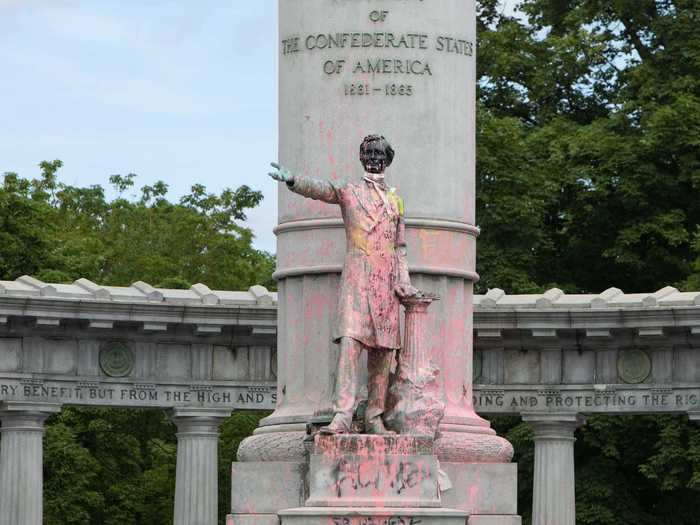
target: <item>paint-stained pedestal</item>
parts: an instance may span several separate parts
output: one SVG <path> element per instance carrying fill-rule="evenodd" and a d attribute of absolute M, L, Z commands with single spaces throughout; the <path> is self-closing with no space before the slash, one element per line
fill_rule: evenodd
<path fill-rule="evenodd" d="M 468 513 L 454 509 L 442 508 L 440 497 L 439 466 L 432 438 L 400 435 L 389 436 L 355 435 L 323 436 L 316 435 L 310 457 L 309 496 L 304 507 L 279 511 L 281 525 L 308 524 L 372 525 L 397 524 L 425 524 L 464 525 Z"/>

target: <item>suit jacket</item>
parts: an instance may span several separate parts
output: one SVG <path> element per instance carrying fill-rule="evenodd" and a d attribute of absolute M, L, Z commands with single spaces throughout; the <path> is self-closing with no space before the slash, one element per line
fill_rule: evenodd
<path fill-rule="evenodd" d="M 399 324 L 400 304 L 393 287 L 398 283 L 409 283 L 409 276 L 403 248 L 405 244 L 404 235 L 403 203 L 394 190 L 362 180 L 357 183 L 323 181 L 297 175 L 290 189 L 303 196 L 340 205 L 346 233 L 347 248 L 341 280 L 338 308 L 338 321 L 334 333 L 334 342 L 343 337 L 351 337 L 371 348 L 400 349 L 400 333 Z"/>

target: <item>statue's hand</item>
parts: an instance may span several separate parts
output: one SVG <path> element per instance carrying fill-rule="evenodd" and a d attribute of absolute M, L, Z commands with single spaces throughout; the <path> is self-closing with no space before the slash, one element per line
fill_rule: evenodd
<path fill-rule="evenodd" d="M 398 297 L 402 299 L 412 297 L 418 294 L 419 290 L 413 286 L 409 283 L 399 283 L 394 287 L 394 291 Z"/>
<path fill-rule="evenodd" d="M 272 162 L 271 166 L 277 170 L 276 172 L 269 172 L 268 175 L 275 180 L 280 181 L 278 182 L 293 183 L 294 181 L 294 175 L 287 169 L 277 163 Z"/>

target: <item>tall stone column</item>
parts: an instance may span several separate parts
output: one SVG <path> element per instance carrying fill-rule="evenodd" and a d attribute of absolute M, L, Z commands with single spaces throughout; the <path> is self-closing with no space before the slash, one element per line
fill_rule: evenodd
<path fill-rule="evenodd" d="M 575 501 L 574 430 L 585 422 L 584 418 L 577 414 L 545 414 L 529 415 L 525 414 L 522 419 L 531 425 L 534 431 L 535 451 L 534 482 L 532 525 L 576 525 Z"/>
<path fill-rule="evenodd" d="M 0 447 L 0 525 L 42 525 L 43 517 L 43 443 L 44 423 L 47 418 L 60 410 L 60 405 L 56 404 L 24 402 L 7 402 L 0 405 L 1 438 Z"/>
<path fill-rule="evenodd" d="M 174 509 L 174 525 L 216 525 L 218 521 L 218 443 L 219 425 L 231 414 L 231 410 L 223 409 L 183 408 L 175 408 L 169 414 L 177 429 L 177 449 L 176 482 Z"/>
<path fill-rule="evenodd" d="M 476 246 L 474 166 L 475 152 L 476 17 L 474 0 L 442 0 L 438 2 L 379 0 L 279 0 L 279 89 L 280 127 L 279 162 L 297 173 L 329 180 L 359 180 L 364 172 L 359 160 L 359 145 L 366 134 L 384 134 L 397 152 L 385 178 L 405 201 L 409 269 L 415 286 L 443 298 L 429 312 L 430 337 L 426 343 L 441 372 L 438 379 L 446 405 L 437 448 L 440 460 L 455 462 L 508 462 L 512 456 L 511 444 L 495 435 L 487 422 L 474 413 L 472 401 L 472 320 Z M 346 245 L 339 207 L 300 197 L 282 187 L 279 193 L 279 224 L 277 228 L 278 330 L 278 403 L 275 411 L 238 450 L 241 461 L 304 461 L 304 427 L 309 420 L 330 421 L 334 381 L 339 349 L 331 340 L 336 317 L 337 296 Z"/>

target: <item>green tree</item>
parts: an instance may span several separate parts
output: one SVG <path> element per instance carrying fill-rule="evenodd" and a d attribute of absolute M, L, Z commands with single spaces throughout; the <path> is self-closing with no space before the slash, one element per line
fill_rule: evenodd
<path fill-rule="evenodd" d="M 653 291 L 670 284 L 689 289 L 700 289 L 700 64 L 700 3 L 692 0 L 523 0 L 520 4 L 521 16 L 505 16 L 495 0 L 481 0 L 479 14 L 477 148 L 477 220 L 481 227 L 477 268 L 482 278 L 478 288 L 501 287 L 509 293 L 541 292 L 554 285 L 568 292 L 598 293 L 613 285 L 629 292 Z M 577 433 L 577 522 L 590 525 L 662 523 L 688 525 L 696 522 L 699 508 L 698 429 L 680 417 L 596 417 Z M 515 444 L 520 473 L 520 511 L 529 524 L 531 439 L 521 424 L 511 420 L 497 425 Z"/>
<path fill-rule="evenodd" d="M 504 17 L 490 7 L 494 2 L 482 2 L 479 49 L 479 121 L 486 123 L 495 119 L 517 119 L 522 133 L 489 148 L 487 134 L 477 160 L 478 192 L 481 204 L 477 209 L 479 222 L 484 225 L 503 220 L 493 215 L 508 209 L 515 220 L 524 222 L 532 246 L 512 255 L 510 267 L 493 259 L 506 259 L 484 234 L 479 262 L 484 286 L 511 287 L 509 278 L 502 285 L 498 278 L 505 273 L 529 276 L 513 281 L 512 293 L 555 284 L 573 292 L 599 292 L 612 285 L 629 290 L 651 290 L 670 284 L 694 283 L 692 244 L 700 217 L 698 198 L 700 146 L 700 40 L 696 22 L 700 8 L 694 1 L 621 0 L 609 3 L 596 0 L 527 0 L 520 5 L 528 19 Z M 505 201 L 497 182 L 512 183 L 513 178 L 524 195 L 520 202 Z M 478 168 L 500 158 L 509 161 L 495 172 Z M 547 188 L 541 194 L 527 185 Z M 533 224 L 543 231 L 535 235 Z"/>
<path fill-rule="evenodd" d="M 274 268 L 274 257 L 252 247 L 253 232 L 243 225 L 247 210 L 259 204 L 263 194 L 244 185 L 234 190 L 226 188 L 219 194 L 208 193 L 204 186 L 197 184 L 175 204 L 167 199 L 168 186 L 162 182 L 143 186 L 136 200 L 125 199 L 122 194 L 134 185 L 135 175 L 109 177 L 120 196 L 108 201 L 102 186 L 76 187 L 58 182 L 57 174 L 62 162 L 41 162 L 41 178 L 31 180 L 23 179 L 13 173 L 6 173 L 0 191 L 0 278 L 13 279 L 23 274 L 31 274 L 50 282 L 71 282 L 82 277 L 107 285 L 128 285 L 141 279 L 155 286 L 185 288 L 200 281 L 215 289 L 241 290 L 257 283 L 275 289 L 271 275 Z"/>

